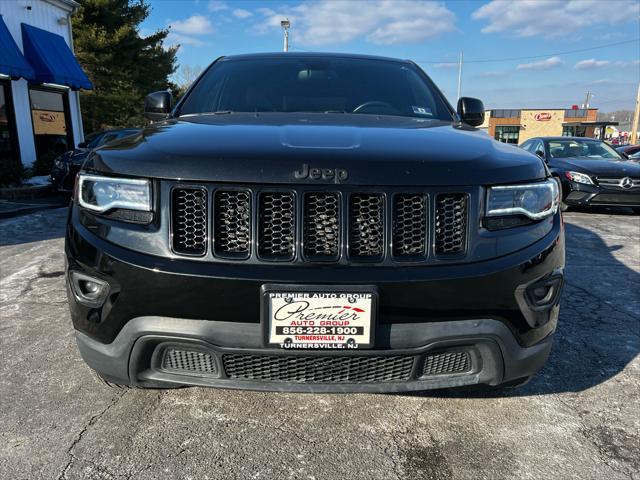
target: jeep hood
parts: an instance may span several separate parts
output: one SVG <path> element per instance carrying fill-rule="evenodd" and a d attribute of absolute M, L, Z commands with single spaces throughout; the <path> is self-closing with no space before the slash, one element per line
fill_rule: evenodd
<path fill-rule="evenodd" d="M 322 170 L 346 170 L 348 176 L 339 183 L 355 185 L 470 185 L 518 182 L 545 178 L 546 168 L 538 157 L 513 146 L 496 142 L 482 131 L 446 122 L 413 118 L 346 114 L 270 114 L 230 114 L 187 116 L 155 124 L 134 135 L 94 151 L 88 158 L 85 169 L 109 174 L 198 181 L 278 184 L 302 183 L 317 184 L 337 183 L 337 178 L 317 179 L 296 177 L 293 172 L 301 170 L 303 164 Z"/>

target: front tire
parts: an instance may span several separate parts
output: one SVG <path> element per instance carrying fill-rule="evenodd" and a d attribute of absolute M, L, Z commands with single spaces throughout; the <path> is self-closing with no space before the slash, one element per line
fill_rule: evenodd
<path fill-rule="evenodd" d="M 124 391 L 128 390 L 132 388 L 130 385 L 122 384 L 115 383 L 109 380 L 94 369 L 90 369 L 93 377 L 97 382 L 114 390 Z"/>

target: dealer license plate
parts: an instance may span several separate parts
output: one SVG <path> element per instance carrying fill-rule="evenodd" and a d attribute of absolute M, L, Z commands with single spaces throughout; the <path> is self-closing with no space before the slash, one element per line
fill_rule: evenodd
<path fill-rule="evenodd" d="M 292 287 L 264 286 L 263 291 L 264 298 L 263 311 L 263 320 L 265 324 L 268 345 L 291 349 L 353 349 L 373 347 L 375 311 L 377 307 L 375 287 Z"/>

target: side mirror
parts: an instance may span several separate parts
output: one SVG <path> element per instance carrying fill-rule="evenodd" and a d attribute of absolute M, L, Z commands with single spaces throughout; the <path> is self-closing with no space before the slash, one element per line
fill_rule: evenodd
<path fill-rule="evenodd" d="M 172 94 L 167 91 L 159 91 L 148 94 L 145 98 L 144 107 L 144 116 L 148 119 L 154 121 L 159 121 L 167 118 L 172 109 Z"/>
<path fill-rule="evenodd" d="M 484 106 L 481 100 L 469 97 L 462 97 L 458 100 L 457 107 L 457 111 L 462 121 L 474 127 L 480 126 L 484 121 Z"/>
<path fill-rule="evenodd" d="M 87 143 L 85 142 L 82 142 L 78 143 L 77 147 L 80 148 L 84 149 L 87 148 Z"/>
<path fill-rule="evenodd" d="M 545 157 L 544 152 L 543 152 L 539 150 L 535 152 L 538 157 L 546 161 Z"/>

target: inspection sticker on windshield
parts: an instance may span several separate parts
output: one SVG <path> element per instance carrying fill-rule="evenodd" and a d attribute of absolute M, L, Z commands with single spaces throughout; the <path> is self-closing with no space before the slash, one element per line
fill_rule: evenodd
<path fill-rule="evenodd" d="M 266 324 L 268 344 L 286 349 L 353 349 L 373 347 L 373 337 L 376 302 L 375 293 L 371 291 L 334 291 L 331 286 L 328 290 L 316 291 L 312 288 L 306 291 L 271 290 L 265 291 L 264 320 Z"/>
<path fill-rule="evenodd" d="M 423 107 L 416 106 L 412 106 L 413 112 L 414 114 L 431 116 L 433 114 L 432 113 L 431 109 Z"/>

